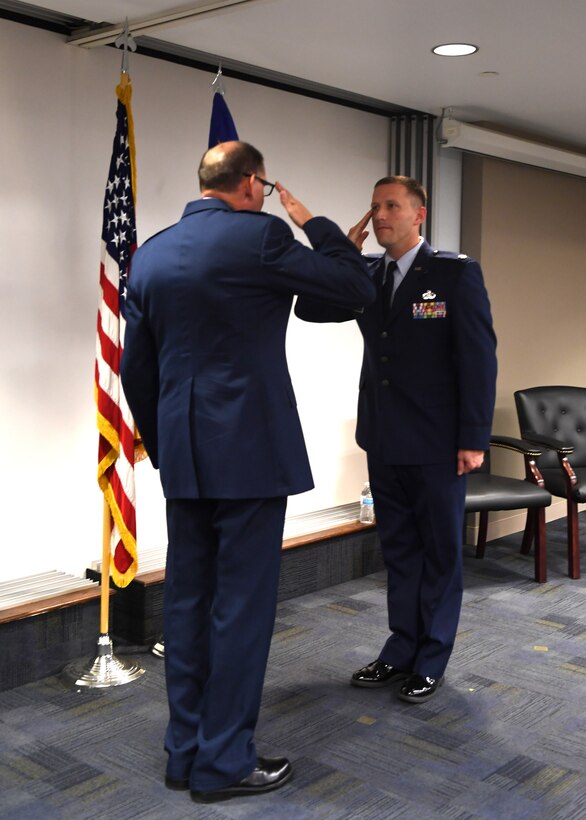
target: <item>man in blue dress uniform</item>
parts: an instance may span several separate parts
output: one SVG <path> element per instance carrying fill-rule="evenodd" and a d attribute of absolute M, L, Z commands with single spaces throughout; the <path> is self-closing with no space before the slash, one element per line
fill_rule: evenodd
<path fill-rule="evenodd" d="M 368 233 L 366 227 L 371 218 L 376 238 L 386 253 L 373 264 L 378 292 L 377 302 L 358 313 L 303 297 L 297 300 L 295 313 L 307 321 L 345 321 L 355 317 L 364 338 L 364 359 L 360 378 L 356 440 L 366 452 L 379 536 L 388 576 L 387 597 L 390 633 L 376 660 L 355 672 L 350 679 L 355 686 L 378 687 L 400 682 L 399 698 L 409 702 L 422 702 L 433 696 L 441 684 L 455 639 L 462 600 L 462 540 L 466 474 L 481 465 L 489 443 L 495 397 L 496 347 L 489 302 L 478 263 L 464 255 L 433 250 L 418 234 L 426 215 L 426 191 L 410 177 L 392 176 L 376 182 L 370 210 L 348 234 L 360 248 Z"/>
<path fill-rule="evenodd" d="M 249 144 L 234 141 L 220 144 L 206 152 L 198 169 L 202 198 L 188 204 L 180 221 L 147 241 L 133 257 L 127 304 L 127 324 L 121 374 L 126 396 L 153 465 L 158 467 L 167 504 L 168 543 L 164 611 L 165 662 L 170 717 L 164 745 L 169 755 L 166 782 L 170 788 L 190 788 L 195 800 L 209 800 L 265 792 L 285 784 L 292 774 L 287 759 L 258 757 L 254 737 L 275 613 L 283 528 L 287 495 L 312 489 L 313 484 L 285 354 L 286 330 L 295 293 L 356 308 L 374 301 L 376 288 L 357 247 L 326 217 L 314 217 L 278 183 L 281 201 L 293 221 L 304 230 L 314 249 L 297 242 L 286 222 L 262 211 L 264 199 L 276 186 L 266 181 L 263 156 Z"/>

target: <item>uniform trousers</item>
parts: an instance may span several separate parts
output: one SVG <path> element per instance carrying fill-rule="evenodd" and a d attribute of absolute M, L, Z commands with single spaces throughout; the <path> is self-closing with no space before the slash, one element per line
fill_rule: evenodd
<path fill-rule="evenodd" d="M 259 712 L 265 672 L 275 618 L 283 531 L 287 499 L 281 497 L 265 499 L 223 500 L 167 500 L 168 550 L 165 583 L 164 621 L 165 667 L 170 717 L 165 737 L 165 748 L 168 754 L 167 776 L 175 780 L 189 779 L 191 790 L 210 791 L 235 783 L 250 774 L 257 764 L 254 734 Z"/>
<path fill-rule="evenodd" d="M 455 472 L 457 463 L 422 465 L 386 465 L 368 453 L 369 475 L 374 502 L 378 533 L 387 573 L 387 602 L 390 634 L 378 658 L 397 669 L 435 678 L 443 676 L 454 644 L 460 613 L 463 589 L 462 574 L 462 542 L 466 479 Z"/>

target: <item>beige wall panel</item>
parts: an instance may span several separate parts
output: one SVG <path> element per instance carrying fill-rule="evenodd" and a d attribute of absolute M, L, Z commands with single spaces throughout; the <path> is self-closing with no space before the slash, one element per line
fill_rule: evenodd
<path fill-rule="evenodd" d="M 462 250 L 481 261 L 491 302 L 498 341 L 499 372 L 494 427 L 497 434 L 519 435 L 513 396 L 514 390 L 545 384 L 586 385 L 586 180 L 550 171 L 477 156 L 464 155 L 463 175 Z M 524 515 L 495 514 L 489 537 L 495 537 L 523 528 Z M 514 475 L 523 475 L 522 460 L 513 454 L 495 451 L 493 455 L 493 469 Z M 564 502 L 555 499 L 548 517 L 555 518 L 565 515 Z"/>

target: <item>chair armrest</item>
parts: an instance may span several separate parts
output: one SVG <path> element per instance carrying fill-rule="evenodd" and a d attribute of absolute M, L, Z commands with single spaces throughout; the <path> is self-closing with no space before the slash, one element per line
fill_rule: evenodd
<path fill-rule="evenodd" d="M 515 451 L 525 456 L 536 457 L 542 455 L 542 450 L 532 441 L 526 441 L 512 437 L 497 435 L 492 435 L 490 439 L 490 445 Z"/>
<path fill-rule="evenodd" d="M 523 437 L 533 443 L 541 445 L 557 453 L 559 464 L 563 472 L 567 496 L 569 499 L 574 487 L 578 483 L 578 479 L 567 456 L 574 452 L 574 447 L 552 437 L 539 435 L 530 430 L 523 433 Z"/>
<path fill-rule="evenodd" d="M 525 440 L 542 446 L 558 453 L 558 455 L 568 455 L 574 452 L 574 448 L 572 445 L 567 444 L 560 440 L 552 437 L 541 435 L 532 431 L 525 431 L 522 435 Z"/>
<path fill-rule="evenodd" d="M 544 489 L 545 484 L 543 477 L 534 459 L 542 455 L 542 450 L 532 442 L 507 436 L 492 435 L 490 439 L 490 445 L 510 450 L 523 455 L 525 466 L 525 479 Z"/>

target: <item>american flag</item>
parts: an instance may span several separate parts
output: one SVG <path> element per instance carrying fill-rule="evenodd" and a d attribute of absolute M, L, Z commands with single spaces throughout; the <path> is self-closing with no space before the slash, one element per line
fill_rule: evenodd
<path fill-rule="evenodd" d="M 137 570 L 135 490 L 134 474 L 135 448 L 139 451 L 140 441 L 122 389 L 120 377 L 120 363 L 124 344 L 126 288 L 131 258 L 136 246 L 135 203 L 135 159 L 133 124 L 130 104 L 132 87 L 126 73 L 117 87 L 117 124 L 104 200 L 101 249 L 100 280 L 100 302 L 98 310 L 95 373 L 95 387 L 99 436 L 98 459 L 98 482 L 111 513 L 111 574 L 115 584 L 121 588 L 130 583 Z"/>

